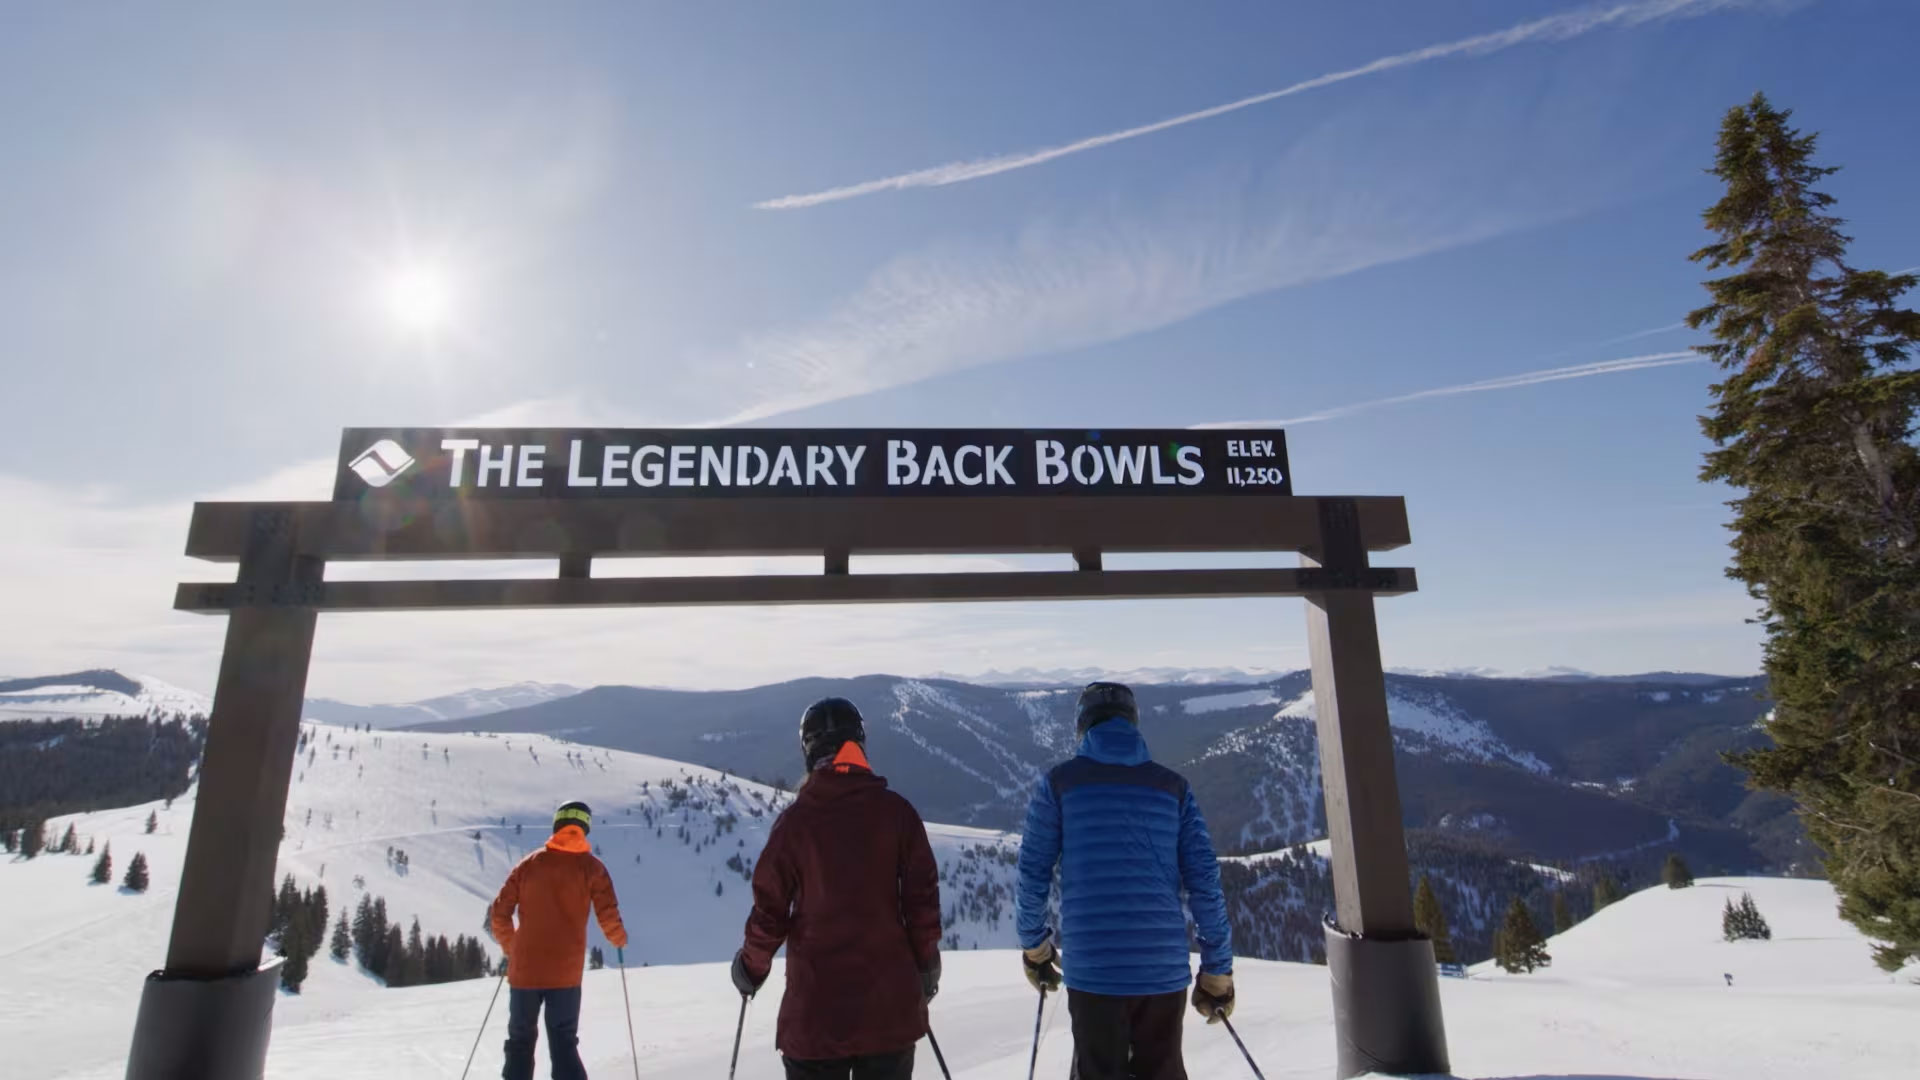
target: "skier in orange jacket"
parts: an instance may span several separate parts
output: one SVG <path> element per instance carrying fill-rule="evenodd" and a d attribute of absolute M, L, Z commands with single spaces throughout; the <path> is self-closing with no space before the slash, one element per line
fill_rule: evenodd
<path fill-rule="evenodd" d="M 582 975 L 587 949 L 587 916 L 590 907 L 609 943 L 622 949 L 628 940 L 610 877 L 603 863 L 593 855 L 586 837 L 591 827 L 591 810 L 583 801 L 566 803 L 555 812 L 552 835 L 543 848 L 527 856 L 512 870 L 490 909 L 491 933 L 507 954 L 510 991 L 508 1038 L 505 1044 L 504 1080 L 532 1080 L 538 1017 L 544 1005 L 553 1080 L 585 1080 L 586 1074 L 577 1049 Z"/>

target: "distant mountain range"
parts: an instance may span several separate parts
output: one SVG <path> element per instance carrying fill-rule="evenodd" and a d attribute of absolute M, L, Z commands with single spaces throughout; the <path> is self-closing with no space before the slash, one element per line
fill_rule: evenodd
<path fill-rule="evenodd" d="M 473 689 L 407 703 L 360 705 L 323 698 L 307 698 L 303 712 L 307 718 L 325 722 L 352 725 L 370 724 L 375 729 L 394 728 L 445 720 L 455 720 L 535 705 L 581 693 L 580 688 L 561 684 L 522 682 L 507 686 L 485 689 Z"/>
<path fill-rule="evenodd" d="M 1680 849 L 1699 873 L 1805 870 L 1813 861 L 1786 799 L 1750 791 L 1721 754 L 1763 744 L 1764 680 L 1679 673 L 1629 677 L 1578 676 L 1563 670 L 1541 678 L 1390 674 L 1387 679 L 1404 816 L 1407 826 L 1468 838 L 1547 863 L 1652 858 Z M 654 755 L 779 784 L 799 778 L 797 720 L 807 703 L 829 694 L 852 698 L 868 716 L 874 764 L 932 820 L 1016 829 L 1037 775 L 1072 753 L 1074 688 L 1092 673 L 1023 670 L 988 674 L 996 683 L 886 676 L 805 679 L 742 690 L 693 691 L 523 683 L 399 704 L 356 705 L 316 698 L 306 705 L 309 719 L 379 728 L 545 734 L 579 743 Z M 1132 673 L 1154 757 L 1191 777 L 1222 851 L 1264 852 L 1325 836 L 1309 675 L 1155 671 Z M 205 697 L 141 677 L 98 671 L 0 683 L 0 717 L 206 711 Z"/>
<path fill-rule="evenodd" d="M 1406 824 L 1469 836 L 1545 861 L 1570 863 L 1684 852 L 1700 872 L 1801 869 L 1811 861 L 1785 799 L 1751 792 L 1720 754 L 1761 744 L 1756 722 L 1765 712 L 1763 679 L 1696 676 L 1515 679 L 1389 675 L 1387 680 Z M 828 694 L 849 697 L 867 713 L 875 766 L 935 820 L 1016 829 L 1034 780 L 1047 766 L 1072 754 L 1074 687 L 1021 680 L 1012 686 L 876 675 L 846 679 L 808 679 L 742 690 L 681 691 L 611 686 L 489 715 L 417 725 L 424 730 L 544 733 L 572 741 L 682 760 L 770 782 L 790 782 L 800 770 L 796 722 L 806 704 Z M 1157 759 L 1191 777 L 1223 851 L 1255 853 L 1325 836 L 1309 675 L 1302 672 L 1244 682 L 1137 684 L 1144 731 Z"/>

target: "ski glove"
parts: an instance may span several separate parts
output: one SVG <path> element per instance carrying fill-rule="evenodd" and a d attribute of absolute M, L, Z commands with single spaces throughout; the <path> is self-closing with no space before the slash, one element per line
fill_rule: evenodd
<path fill-rule="evenodd" d="M 733 984 L 743 997 L 751 998 L 755 995 L 766 979 L 765 975 L 755 978 L 747 969 L 744 950 L 737 952 L 733 960 L 730 973 Z"/>
<path fill-rule="evenodd" d="M 1047 941 L 1023 952 L 1024 971 L 1028 982 L 1039 992 L 1058 991 L 1062 983 L 1062 977 L 1057 963 L 1058 955 L 1051 942 Z"/>
<path fill-rule="evenodd" d="M 924 999 L 930 1001 L 937 995 L 942 969 L 942 964 L 939 956 L 936 951 L 929 969 L 920 972 L 920 980 Z"/>
<path fill-rule="evenodd" d="M 1231 974 L 1203 974 L 1198 976 L 1191 1000 L 1193 1007 L 1211 1024 L 1218 1023 L 1221 1019 L 1231 1016 L 1235 1002 L 1235 993 Z"/>

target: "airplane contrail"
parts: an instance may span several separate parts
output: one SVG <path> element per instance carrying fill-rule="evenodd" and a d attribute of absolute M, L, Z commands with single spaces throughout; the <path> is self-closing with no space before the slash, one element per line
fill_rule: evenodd
<path fill-rule="evenodd" d="M 799 209 L 891 190 L 951 185 L 1029 167 L 1096 148 L 1204 120 L 1345 81 L 1452 56 L 1486 55 L 1529 43 L 1564 41 L 1605 27 L 1631 27 L 1662 20 L 1702 16 L 1723 9 L 1752 6 L 1757 0 L 1639 0 L 1612 6 L 1587 8 L 1536 19 L 1501 30 L 1380 58 L 1360 66 L 1326 74 L 1275 90 L 1154 122 L 1051 147 L 947 164 L 815 192 L 780 196 L 754 204 L 755 209 Z"/>
<path fill-rule="evenodd" d="M 1252 427 L 1287 427 L 1339 418 L 1363 411 L 1426 399 L 1517 388 L 1550 382 L 1628 372 L 1704 361 L 1705 357 L 1691 350 L 1643 355 L 1508 375 L 1468 383 L 1430 389 L 1336 407 L 1288 419 L 1218 422 L 1193 425 L 1197 429 Z"/>

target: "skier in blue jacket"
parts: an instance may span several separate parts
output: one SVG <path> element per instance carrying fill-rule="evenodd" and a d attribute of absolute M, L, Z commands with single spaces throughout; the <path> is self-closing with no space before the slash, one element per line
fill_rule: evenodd
<path fill-rule="evenodd" d="M 1186 779 L 1152 761 L 1138 727 L 1138 711 L 1131 689 L 1116 683 L 1092 683 L 1081 692 L 1075 724 L 1081 739 L 1076 757 L 1051 769 L 1030 800 L 1020 854 L 1016 913 L 1026 977 L 1041 992 L 1060 988 L 1064 976 L 1075 1044 L 1073 1076 L 1078 1080 L 1186 1080 L 1181 1041 L 1186 989 L 1192 980 L 1186 908 L 1190 910 L 1200 953 L 1200 972 L 1190 1003 L 1211 1024 L 1231 1014 L 1234 1004 L 1231 937 L 1215 852 L 1204 820 Z M 1049 894 L 1056 864 L 1060 870 L 1061 911 L 1058 945 L 1049 926 Z"/>

